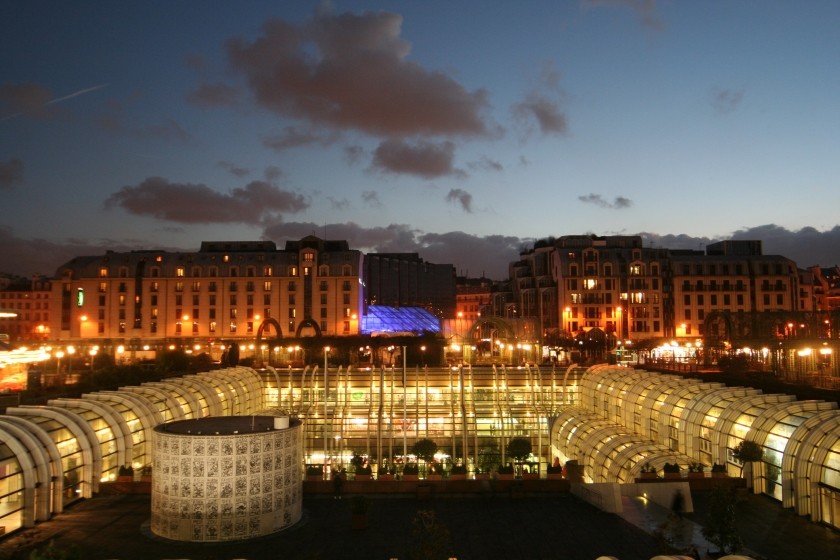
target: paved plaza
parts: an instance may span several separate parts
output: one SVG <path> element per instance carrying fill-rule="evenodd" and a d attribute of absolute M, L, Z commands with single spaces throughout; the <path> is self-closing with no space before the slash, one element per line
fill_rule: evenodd
<path fill-rule="evenodd" d="M 412 559 L 421 542 L 412 525 L 419 510 L 433 511 L 445 531 L 435 535 L 435 545 L 444 543 L 448 534 L 452 557 L 462 560 L 500 558 L 510 560 L 541 559 L 594 560 L 603 554 L 623 560 L 646 560 L 667 551 L 655 533 L 667 517 L 667 509 L 651 505 L 645 507 L 626 499 L 624 516 L 605 513 L 567 493 L 513 497 L 502 495 L 484 497 L 448 495 L 421 502 L 413 495 L 372 495 L 367 529 L 352 530 L 349 494 L 339 501 L 328 495 L 305 496 L 302 523 L 282 533 L 256 541 L 225 544 L 183 544 L 164 541 L 149 535 L 150 499 L 149 495 L 124 495 L 102 496 L 81 502 L 49 521 L 0 541 L 0 560 L 25 560 L 33 548 L 43 548 L 51 539 L 61 546 L 77 546 L 84 560 L 154 560 L 158 559 L 221 560 L 257 560 L 275 558 L 286 560 L 367 560 Z M 764 560 L 827 559 L 840 558 L 840 533 L 811 523 L 761 496 L 745 496 L 739 504 L 739 530 L 751 557 Z M 695 513 L 687 515 L 681 526 L 667 530 L 685 535 L 699 534 L 699 524 L 703 519 L 704 497 L 694 496 Z"/>

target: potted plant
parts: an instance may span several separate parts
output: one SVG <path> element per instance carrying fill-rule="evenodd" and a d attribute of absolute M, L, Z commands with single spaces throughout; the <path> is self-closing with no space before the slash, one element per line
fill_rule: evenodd
<path fill-rule="evenodd" d="M 440 464 L 435 462 L 427 467 L 426 474 L 426 480 L 441 480 L 443 477 L 443 470 Z"/>
<path fill-rule="evenodd" d="M 497 470 L 498 478 L 501 480 L 513 480 L 514 476 L 514 467 L 510 462 L 505 465 L 500 465 Z"/>
<path fill-rule="evenodd" d="M 396 470 L 396 466 L 392 464 L 382 464 L 378 470 L 377 479 L 380 480 L 386 481 L 395 479 Z"/>
<path fill-rule="evenodd" d="M 529 438 L 519 437 L 515 437 L 509 441 L 506 448 L 507 456 L 511 457 L 515 462 L 520 464 L 524 463 L 531 454 L 532 450 L 532 446 Z"/>
<path fill-rule="evenodd" d="M 577 460 L 570 460 L 566 462 L 564 469 L 564 473 L 566 478 L 571 482 L 584 482 L 584 469 L 583 465 L 579 464 Z"/>
<path fill-rule="evenodd" d="M 755 442 L 743 440 L 733 449 L 733 458 L 737 461 L 741 463 L 741 475 L 742 477 L 745 464 L 761 461 L 763 458 L 763 448 Z"/>
<path fill-rule="evenodd" d="M 307 480 L 319 480 L 323 479 L 323 475 L 324 473 L 323 469 L 323 465 L 307 465 L 306 470 L 306 476 Z"/>
<path fill-rule="evenodd" d="M 655 467 L 649 463 L 645 463 L 641 469 L 641 474 L 640 479 L 657 479 L 657 471 Z"/>
<path fill-rule="evenodd" d="M 702 463 L 696 462 L 691 462 L 688 466 L 688 478 L 703 478 L 705 475 L 705 467 Z"/>
<path fill-rule="evenodd" d="M 727 477 L 728 473 L 726 465 L 722 464 L 714 463 L 711 468 L 712 478 L 720 478 Z"/>
<path fill-rule="evenodd" d="M 404 464 L 406 465 L 403 467 L 402 476 L 402 480 L 418 480 L 419 474 L 419 468 L 417 464 L 413 462 Z"/>
<path fill-rule="evenodd" d="M 422 460 L 426 463 L 430 463 L 434 461 L 434 455 L 437 453 L 438 449 L 437 443 L 431 439 L 425 438 L 416 441 L 412 447 L 411 451 L 417 458 Z"/>
<path fill-rule="evenodd" d="M 141 481 L 146 482 L 151 482 L 152 478 L 152 467 L 148 465 L 142 468 L 141 473 Z"/>
<path fill-rule="evenodd" d="M 474 471 L 475 479 L 478 480 L 488 480 L 490 476 L 489 469 L 476 466 Z"/>
<path fill-rule="evenodd" d="M 680 478 L 681 474 L 679 463 L 674 463 L 665 463 L 663 468 L 664 476 L 667 479 Z"/>
<path fill-rule="evenodd" d="M 119 466 L 117 480 L 119 482 L 132 482 L 134 478 L 134 471 L 132 466 L 129 465 Z"/>
<path fill-rule="evenodd" d="M 450 479 L 455 480 L 465 480 L 467 473 L 467 469 L 466 465 L 461 464 L 453 465 L 450 471 Z"/>
<path fill-rule="evenodd" d="M 362 481 L 371 479 L 372 469 L 365 458 L 355 453 L 351 459 L 351 464 L 353 465 L 355 474 L 353 479 Z"/>
<path fill-rule="evenodd" d="M 554 464 L 547 466 L 546 471 L 546 475 L 547 479 L 562 479 L 563 468 L 558 461 Z"/>
<path fill-rule="evenodd" d="M 362 495 L 355 495 L 351 501 L 351 528 L 354 530 L 362 530 L 367 528 L 368 518 L 367 516 L 369 507 L 369 502 L 366 496 Z"/>

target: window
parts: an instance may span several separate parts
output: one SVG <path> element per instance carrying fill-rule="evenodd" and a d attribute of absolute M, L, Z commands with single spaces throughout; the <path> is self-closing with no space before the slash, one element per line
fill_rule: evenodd
<path fill-rule="evenodd" d="M 231 294 L 229 297 L 229 305 L 233 306 L 237 305 L 237 297 L 235 294 Z"/>
<path fill-rule="evenodd" d="M 296 311 L 294 308 L 290 308 L 288 311 L 288 317 L 291 319 L 296 318 Z"/>
<path fill-rule="evenodd" d="M 351 289 L 351 285 L 350 281 L 345 280 L 342 284 L 342 290 L 346 292 L 350 291 Z"/>
<path fill-rule="evenodd" d="M 175 292 L 183 292 L 184 290 L 184 282 L 179 281 L 175 283 Z"/>
<path fill-rule="evenodd" d="M 198 281 L 196 281 L 192 283 L 191 287 L 192 291 L 197 292 L 201 291 L 200 290 L 200 282 Z"/>
<path fill-rule="evenodd" d="M 289 267 L 289 274 L 287 275 L 294 277 L 298 276 L 298 269 L 296 266 L 293 266 Z"/>
<path fill-rule="evenodd" d="M 99 277 L 104 278 L 108 277 L 108 269 L 105 267 L 101 267 L 99 270 Z"/>
<path fill-rule="evenodd" d="M 246 267 L 246 276 L 249 277 L 254 277 L 256 274 L 255 267 L 251 266 L 247 266 L 249 267 Z"/>
<path fill-rule="evenodd" d="M 288 295 L 288 304 L 291 305 L 295 305 L 295 294 L 291 293 L 289 294 Z"/>
<path fill-rule="evenodd" d="M 234 266 L 233 266 L 229 268 L 229 276 L 232 277 L 238 277 L 239 275 L 239 271 L 238 267 Z"/>
<path fill-rule="evenodd" d="M 322 307 L 321 309 L 320 307 L 320 317 L 322 318 L 326 318 L 327 316 L 327 309 L 326 307 Z"/>
<path fill-rule="evenodd" d="M 251 292 L 253 292 L 255 289 L 255 285 L 253 281 L 248 281 L 246 284 L 246 291 Z"/>
<path fill-rule="evenodd" d="M 264 276 L 268 277 L 273 276 L 273 268 L 270 266 L 264 266 L 263 269 L 263 276 Z"/>
<path fill-rule="evenodd" d="M 237 315 L 237 309 L 230 309 L 229 314 L 230 319 L 236 319 Z"/>
<path fill-rule="evenodd" d="M 185 271 L 184 267 L 177 267 L 175 272 L 175 276 L 178 277 L 183 278 L 185 275 Z"/>
<path fill-rule="evenodd" d="M 215 333 L 216 331 L 216 327 L 217 323 L 215 321 L 211 321 L 209 324 L 209 332 L 211 333 Z"/>
<path fill-rule="evenodd" d="M 326 293 L 322 293 L 321 295 L 320 293 L 320 301 L 321 305 L 326 305 L 327 303 L 327 295 Z"/>
<path fill-rule="evenodd" d="M 314 262 L 314 253 L 310 252 L 307 252 L 303 254 L 303 261 L 306 263 L 310 263 Z"/>
<path fill-rule="evenodd" d="M 266 292 L 271 292 L 272 290 L 272 283 L 269 281 L 265 281 L 263 287 L 263 291 Z"/>
<path fill-rule="evenodd" d="M 288 291 L 291 292 L 295 292 L 296 290 L 296 282 L 292 281 L 290 281 L 288 285 Z"/>

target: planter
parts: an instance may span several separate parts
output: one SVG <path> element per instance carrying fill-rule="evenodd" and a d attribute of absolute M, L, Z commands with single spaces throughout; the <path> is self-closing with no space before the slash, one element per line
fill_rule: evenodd
<path fill-rule="evenodd" d="M 547 473 L 546 478 L 549 480 L 561 480 L 564 478 L 563 477 L 562 473 Z"/>
<path fill-rule="evenodd" d="M 501 480 L 514 480 L 514 474 L 510 473 L 511 474 L 504 473 L 506 474 L 498 474 L 498 479 Z"/>
<path fill-rule="evenodd" d="M 354 478 L 354 480 L 359 481 L 367 481 L 371 480 L 372 475 L 370 474 L 356 474 Z"/>
<path fill-rule="evenodd" d="M 443 476 L 439 474 L 430 474 L 426 476 L 426 479 L 430 481 L 438 480 L 442 480 Z"/>
<path fill-rule="evenodd" d="M 417 474 L 402 474 L 402 479 L 406 481 L 415 481 L 419 480 L 419 475 Z"/>
<path fill-rule="evenodd" d="M 489 480 L 490 476 L 489 474 L 485 473 L 478 473 L 480 474 L 475 474 L 475 479 L 478 480 Z"/>
<path fill-rule="evenodd" d="M 712 472 L 712 478 L 726 478 L 729 476 L 728 473 L 724 472 Z"/>
<path fill-rule="evenodd" d="M 319 481 L 323 480 L 323 476 L 321 475 L 307 475 L 306 478 L 307 481 Z"/>
<path fill-rule="evenodd" d="M 539 473 L 524 473 L 522 477 L 524 481 L 525 480 L 538 480 L 540 477 Z"/>
<path fill-rule="evenodd" d="M 705 473 L 703 472 L 694 472 L 690 471 L 687 476 L 690 478 L 694 479 L 701 478 L 705 478 Z"/>
<path fill-rule="evenodd" d="M 652 479 L 657 479 L 658 477 L 657 473 L 642 472 L 641 474 L 640 472 L 640 478 L 649 480 Z"/>
<path fill-rule="evenodd" d="M 682 478 L 681 473 L 664 473 L 664 478 L 667 479 L 678 479 Z"/>
<path fill-rule="evenodd" d="M 462 474 L 450 474 L 450 480 L 466 480 L 466 474 L 460 473 Z"/>
<path fill-rule="evenodd" d="M 363 530 L 367 528 L 368 522 L 368 518 L 367 513 L 353 513 L 351 517 L 351 530 Z"/>
<path fill-rule="evenodd" d="M 377 480 L 386 481 L 391 481 L 395 480 L 395 475 L 391 474 L 382 474 L 378 476 Z"/>

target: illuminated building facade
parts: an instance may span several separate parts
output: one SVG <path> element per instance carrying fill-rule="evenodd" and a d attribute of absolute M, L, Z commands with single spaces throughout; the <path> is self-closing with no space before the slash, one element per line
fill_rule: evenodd
<path fill-rule="evenodd" d="M 280 251 L 273 242 L 204 242 L 198 252 L 184 253 L 157 251 L 108 252 L 101 256 L 76 258 L 59 268 L 52 289 L 57 308 L 51 316 L 52 338 L 68 342 L 106 340 L 132 346 L 135 351 L 146 345 L 174 344 L 180 347 L 198 347 L 213 354 L 212 341 L 254 341 L 262 324 L 265 337 L 312 335 L 341 336 L 358 334 L 363 290 L 361 286 L 362 253 L 350 249 L 345 241 L 327 241 L 311 236 L 289 243 Z"/>
<path fill-rule="evenodd" d="M 532 443 L 532 462 L 544 469 L 555 457 L 583 464 L 585 481 L 614 484 L 633 483 L 646 464 L 660 471 L 666 462 L 677 462 L 684 472 L 693 463 L 724 465 L 730 475 L 739 476 L 742 467 L 731 452 L 742 440 L 752 441 L 764 449 L 763 461 L 744 468 L 749 487 L 816 521 L 840 528 L 840 413 L 835 402 L 796 401 L 793 397 L 623 367 L 602 365 L 589 368 L 433 368 L 356 370 L 351 368 L 258 371 L 248 368 L 229 368 L 85 395 L 78 399 L 57 399 L 44 406 L 14 407 L 0 418 L 0 524 L 9 531 L 45 520 L 74 500 L 97 492 L 101 483 L 116 479 L 120 465 L 133 465 L 136 479 L 142 468 L 152 464 L 152 488 L 159 494 L 159 534 L 186 540 L 215 539 L 223 525 L 225 507 L 237 508 L 235 476 L 214 478 L 226 457 L 248 491 L 248 501 L 238 500 L 253 519 L 241 527 L 245 535 L 279 528 L 269 503 L 250 501 L 251 489 L 273 484 L 272 490 L 292 491 L 306 464 L 347 467 L 353 454 L 367 455 L 377 474 L 378 464 L 404 457 L 418 438 L 434 439 L 443 453 L 442 460 L 462 459 L 472 473 L 474 468 L 507 462 L 503 452 L 510 438 L 525 437 Z M 270 446 L 252 441 L 253 430 L 244 435 L 242 452 L 218 453 L 206 445 L 220 432 L 220 445 L 224 444 L 223 430 L 207 426 L 212 437 L 199 442 L 179 432 L 177 445 L 157 438 L 165 421 L 196 421 L 197 431 L 206 432 L 202 419 L 289 415 L 302 421 L 297 456 L 280 433 L 270 428 Z M 266 463 L 279 448 L 289 450 L 294 473 Z M 188 479 L 190 500 L 174 500 L 173 488 Z M 171 522 L 174 512 L 190 514 L 192 521 Z M 220 491 L 225 478 L 231 483 L 232 497 Z M 189 443 L 190 458 L 185 460 L 181 439 Z M 273 483 L 255 473 L 269 469 Z M 293 507 L 284 520 L 293 521 L 297 510 Z"/>

